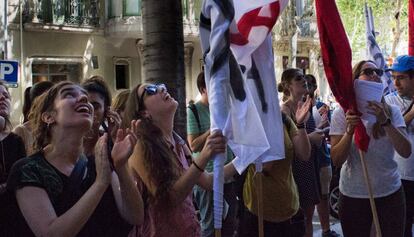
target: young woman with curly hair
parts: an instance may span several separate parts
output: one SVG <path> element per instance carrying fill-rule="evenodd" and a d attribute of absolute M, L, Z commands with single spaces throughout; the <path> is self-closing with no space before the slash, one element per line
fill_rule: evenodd
<path fill-rule="evenodd" d="M 65 81 L 55 85 L 37 100 L 37 109 L 33 113 L 32 127 L 35 139 L 35 147 L 36 153 L 17 162 L 12 169 L 8 182 L 8 189 L 14 196 L 24 221 L 11 224 L 15 225 L 13 236 L 95 236 L 96 229 L 92 229 L 89 225 L 89 220 L 111 182 L 111 171 L 108 158 L 107 133 L 98 140 L 95 150 L 96 176 L 89 175 L 86 165 L 86 158 L 83 154 L 83 147 L 82 138 L 92 125 L 94 110 L 88 99 L 86 91 L 78 85 Z M 133 132 L 119 130 L 111 154 L 116 169 L 125 166 L 136 142 L 136 137 Z M 138 190 L 136 190 L 129 206 L 135 226 L 143 221 L 143 208 Z M 121 214 L 127 204 L 122 202 L 119 205 Z"/>

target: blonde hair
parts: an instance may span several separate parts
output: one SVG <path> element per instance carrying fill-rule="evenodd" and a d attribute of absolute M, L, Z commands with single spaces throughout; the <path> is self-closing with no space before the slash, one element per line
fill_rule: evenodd
<path fill-rule="evenodd" d="M 114 98 L 113 97 L 111 108 L 112 106 L 112 110 L 116 111 L 118 113 L 125 110 L 126 106 L 126 103 L 131 92 L 130 89 L 122 89 L 124 90 L 120 90 Z"/>

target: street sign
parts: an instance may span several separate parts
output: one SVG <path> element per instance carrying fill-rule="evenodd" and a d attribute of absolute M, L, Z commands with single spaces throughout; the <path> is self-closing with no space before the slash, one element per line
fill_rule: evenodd
<path fill-rule="evenodd" d="M 13 86 L 17 86 L 18 78 L 19 63 L 16 61 L 8 61 L 0 60 L 0 80 L 4 80 L 7 84 L 9 84 Z"/>

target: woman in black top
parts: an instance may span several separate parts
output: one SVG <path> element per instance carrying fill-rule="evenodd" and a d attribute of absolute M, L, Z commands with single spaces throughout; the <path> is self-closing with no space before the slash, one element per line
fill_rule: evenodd
<path fill-rule="evenodd" d="M 11 132 L 11 124 L 9 119 L 10 115 L 11 97 L 7 87 L 1 80 L 0 83 L 0 194 L 4 191 L 6 186 L 6 182 L 10 169 L 14 163 L 19 159 L 26 156 L 24 144 L 21 138 L 15 134 Z"/>
<path fill-rule="evenodd" d="M 1 80 L 0 83 L 0 236 L 4 236 L 3 230 L 9 221 L 10 217 L 4 214 L 8 212 L 10 207 L 7 203 L 6 190 L 6 182 L 11 168 L 14 163 L 19 159 L 26 156 L 24 144 L 21 138 L 17 135 L 11 132 L 11 124 L 9 120 L 10 114 L 11 101 L 11 97 L 7 87 Z"/>
<path fill-rule="evenodd" d="M 100 201 L 105 191 L 111 182 L 111 171 L 108 159 L 107 134 L 105 134 L 99 139 L 95 148 L 96 166 L 96 177 L 91 183 L 85 170 L 86 159 L 83 153 L 82 138 L 91 127 L 93 119 L 94 110 L 87 97 L 87 92 L 78 85 L 66 81 L 55 85 L 46 93 L 39 97 L 38 104 L 33 116 L 33 131 L 35 139 L 35 150 L 39 151 L 27 159 L 25 163 L 20 162 L 13 167 L 8 184 L 15 195 L 18 206 L 32 232 L 36 236 L 94 236 L 89 229 L 86 234 L 84 230 L 89 228 L 87 223 Z M 136 142 L 136 135 L 119 130 L 111 153 L 115 168 L 123 167 L 126 163 Z M 138 190 L 134 190 L 136 195 L 128 197 L 129 202 L 120 201 L 118 207 L 124 209 L 128 206 L 130 218 L 138 225 L 143 221 L 143 206 Z"/>

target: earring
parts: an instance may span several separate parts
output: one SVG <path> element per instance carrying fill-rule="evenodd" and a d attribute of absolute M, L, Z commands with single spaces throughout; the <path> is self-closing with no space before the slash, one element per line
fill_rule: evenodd
<path fill-rule="evenodd" d="M 47 123 L 47 129 L 48 131 L 50 127 L 50 123 Z"/>

